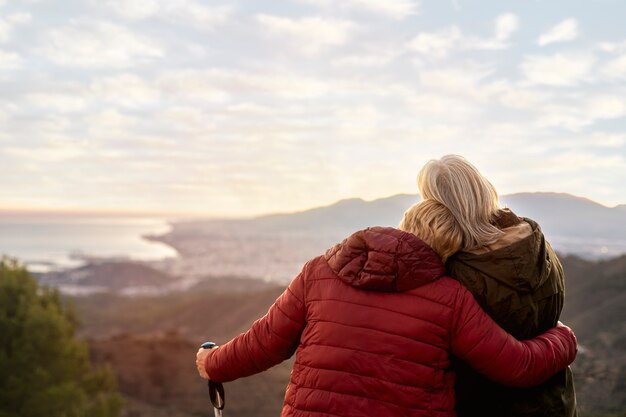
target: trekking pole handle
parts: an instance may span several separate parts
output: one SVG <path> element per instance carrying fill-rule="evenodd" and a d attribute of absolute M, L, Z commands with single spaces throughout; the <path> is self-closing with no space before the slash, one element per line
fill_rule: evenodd
<path fill-rule="evenodd" d="M 207 383 L 208 383 L 209 392 L 211 401 L 214 408 L 215 417 L 221 417 L 222 413 L 225 403 L 225 395 L 223 387 L 221 383 L 213 381 L 209 379 Z M 202 349 L 210 349 L 218 347 L 217 343 L 211 342 L 204 342 L 201 346 Z"/>

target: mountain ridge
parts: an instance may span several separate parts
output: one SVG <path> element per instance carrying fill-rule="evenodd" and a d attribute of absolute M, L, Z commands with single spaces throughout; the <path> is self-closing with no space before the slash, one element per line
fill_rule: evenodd
<path fill-rule="evenodd" d="M 181 220 L 182 222 L 189 221 L 209 221 L 214 220 L 225 221 L 256 220 L 267 217 L 290 215 L 297 215 L 303 213 L 345 204 L 350 203 L 357 203 L 361 204 L 374 203 L 395 199 L 416 198 L 415 202 L 422 200 L 419 194 L 401 193 L 378 197 L 370 200 L 359 197 L 353 197 L 343 198 L 331 203 L 293 211 L 266 213 L 251 216 L 239 217 L 191 217 Z M 578 200 L 609 209 L 626 209 L 626 204 L 619 204 L 613 207 L 609 207 L 590 198 L 563 192 L 552 192 L 546 191 L 528 192 L 524 191 L 509 194 L 499 195 L 500 199 L 506 199 L 507 197 L 526 196 L 556 196 L 569 198 L 572 200 Z"/>
<path fill-rule="evenodd" d="M 171 230 L 166 234 L 147 237 L 172 246 L 180 255 L 180 259 L 169 263 L 174 273 L 181 268 L 173 265 L 179 261 L 186 265 L 183 269 L 190 270 L 209 259 L 214 263 L 224 263 L 224 259 L 241 257 L 232 264 L 232 270 L 219 270 L 218 274 L 232 274 L 244 276 L 278 276 L 278 280 L 287 280 L 297 272 L 297 266 L 320 253 L 357 230 L 372 226 L 386 226 L 397 227 L 406 209 L 421 199 L 417 194 L 399 194 L 389 197 L 368 201 L 361 199 L 346 199 L 331 205 L 293 213 L 279 213 L 244 219 L 199 219 L 173 222 Z M 551 244 L 561 253 L 569 253 L 594 259 L 618 256 L 626 252 L 626 210 L 604 206 L 586 198 L 564 193 L 538 192 L 509 194 L 501 197 L 502 206 L 511 208 L 517 215 L 530 218 L 538 222 Z M 262 259 L 266 264 L 276 263 L 273 267 L 261 271 L 248 269 L 241 263 L 249 256 Z M 257 249 L 269 247 L 276 256 L 267 256 Z M 286 258 L 282 263 L 270 258 L 282 257 Z M 282 268 L 285 262 L 291 262 L 292 268 Z"/>

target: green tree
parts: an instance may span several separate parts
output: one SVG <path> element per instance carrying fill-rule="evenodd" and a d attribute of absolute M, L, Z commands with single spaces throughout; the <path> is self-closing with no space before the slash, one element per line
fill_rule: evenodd
<path fill-rule="evenodd" d="M 58 290 L 40 286 L 24 267 L 15 260 L 2 257 L 0 261 L 0 417 L 110 417 L 119 415 L 123 406 L 123 400 L 117 392 L 115 379 L 111 370 L 105 367 L 93 368 L 89 363 L 87 344 L 76 339 L 75 332 L 78 322 L 72 303 L 62 303 Z"/>

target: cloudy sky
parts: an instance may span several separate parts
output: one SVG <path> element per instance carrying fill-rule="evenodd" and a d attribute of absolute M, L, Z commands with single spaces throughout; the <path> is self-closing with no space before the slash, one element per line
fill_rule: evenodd
<path fill-rule="evenodd" d="M 123 0 L 0 0 L 0 208 L 57 208 L 186 212 L 233 216 L 303 209 L 350 197 L 372 199 L 402 192 L 416 193 L 415 177 L 422 163 L 449 153 L 463 154 L 491 179 L 501 194 L 526 191 L 558 191 L 588 197 L 608 206 L 626 203 L 626 3 L 621 0 L 490 0 L 283 0 L 279 1 Z"/>

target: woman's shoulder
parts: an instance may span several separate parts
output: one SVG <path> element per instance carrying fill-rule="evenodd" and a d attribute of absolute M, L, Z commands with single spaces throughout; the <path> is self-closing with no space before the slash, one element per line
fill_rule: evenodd
<path fill-rule="evenodd" d="M 504 234 L 496 241 L 482 247 L 467 251 L 464 253 L 475 255 L 481 255 L 489 253 L 495 253 L 506 248 L 515 249 L 515 245 L 520 244 L 522 247 L 524 241 L 543 239 L 543 234 L 538 223 L 530 218 L 518 216 L 508 208 L 505 208 L 500 210 L 494 219 L 493 224 L 497 226 Z M 511 251 L 506 250 L 507 253 Z"/>

